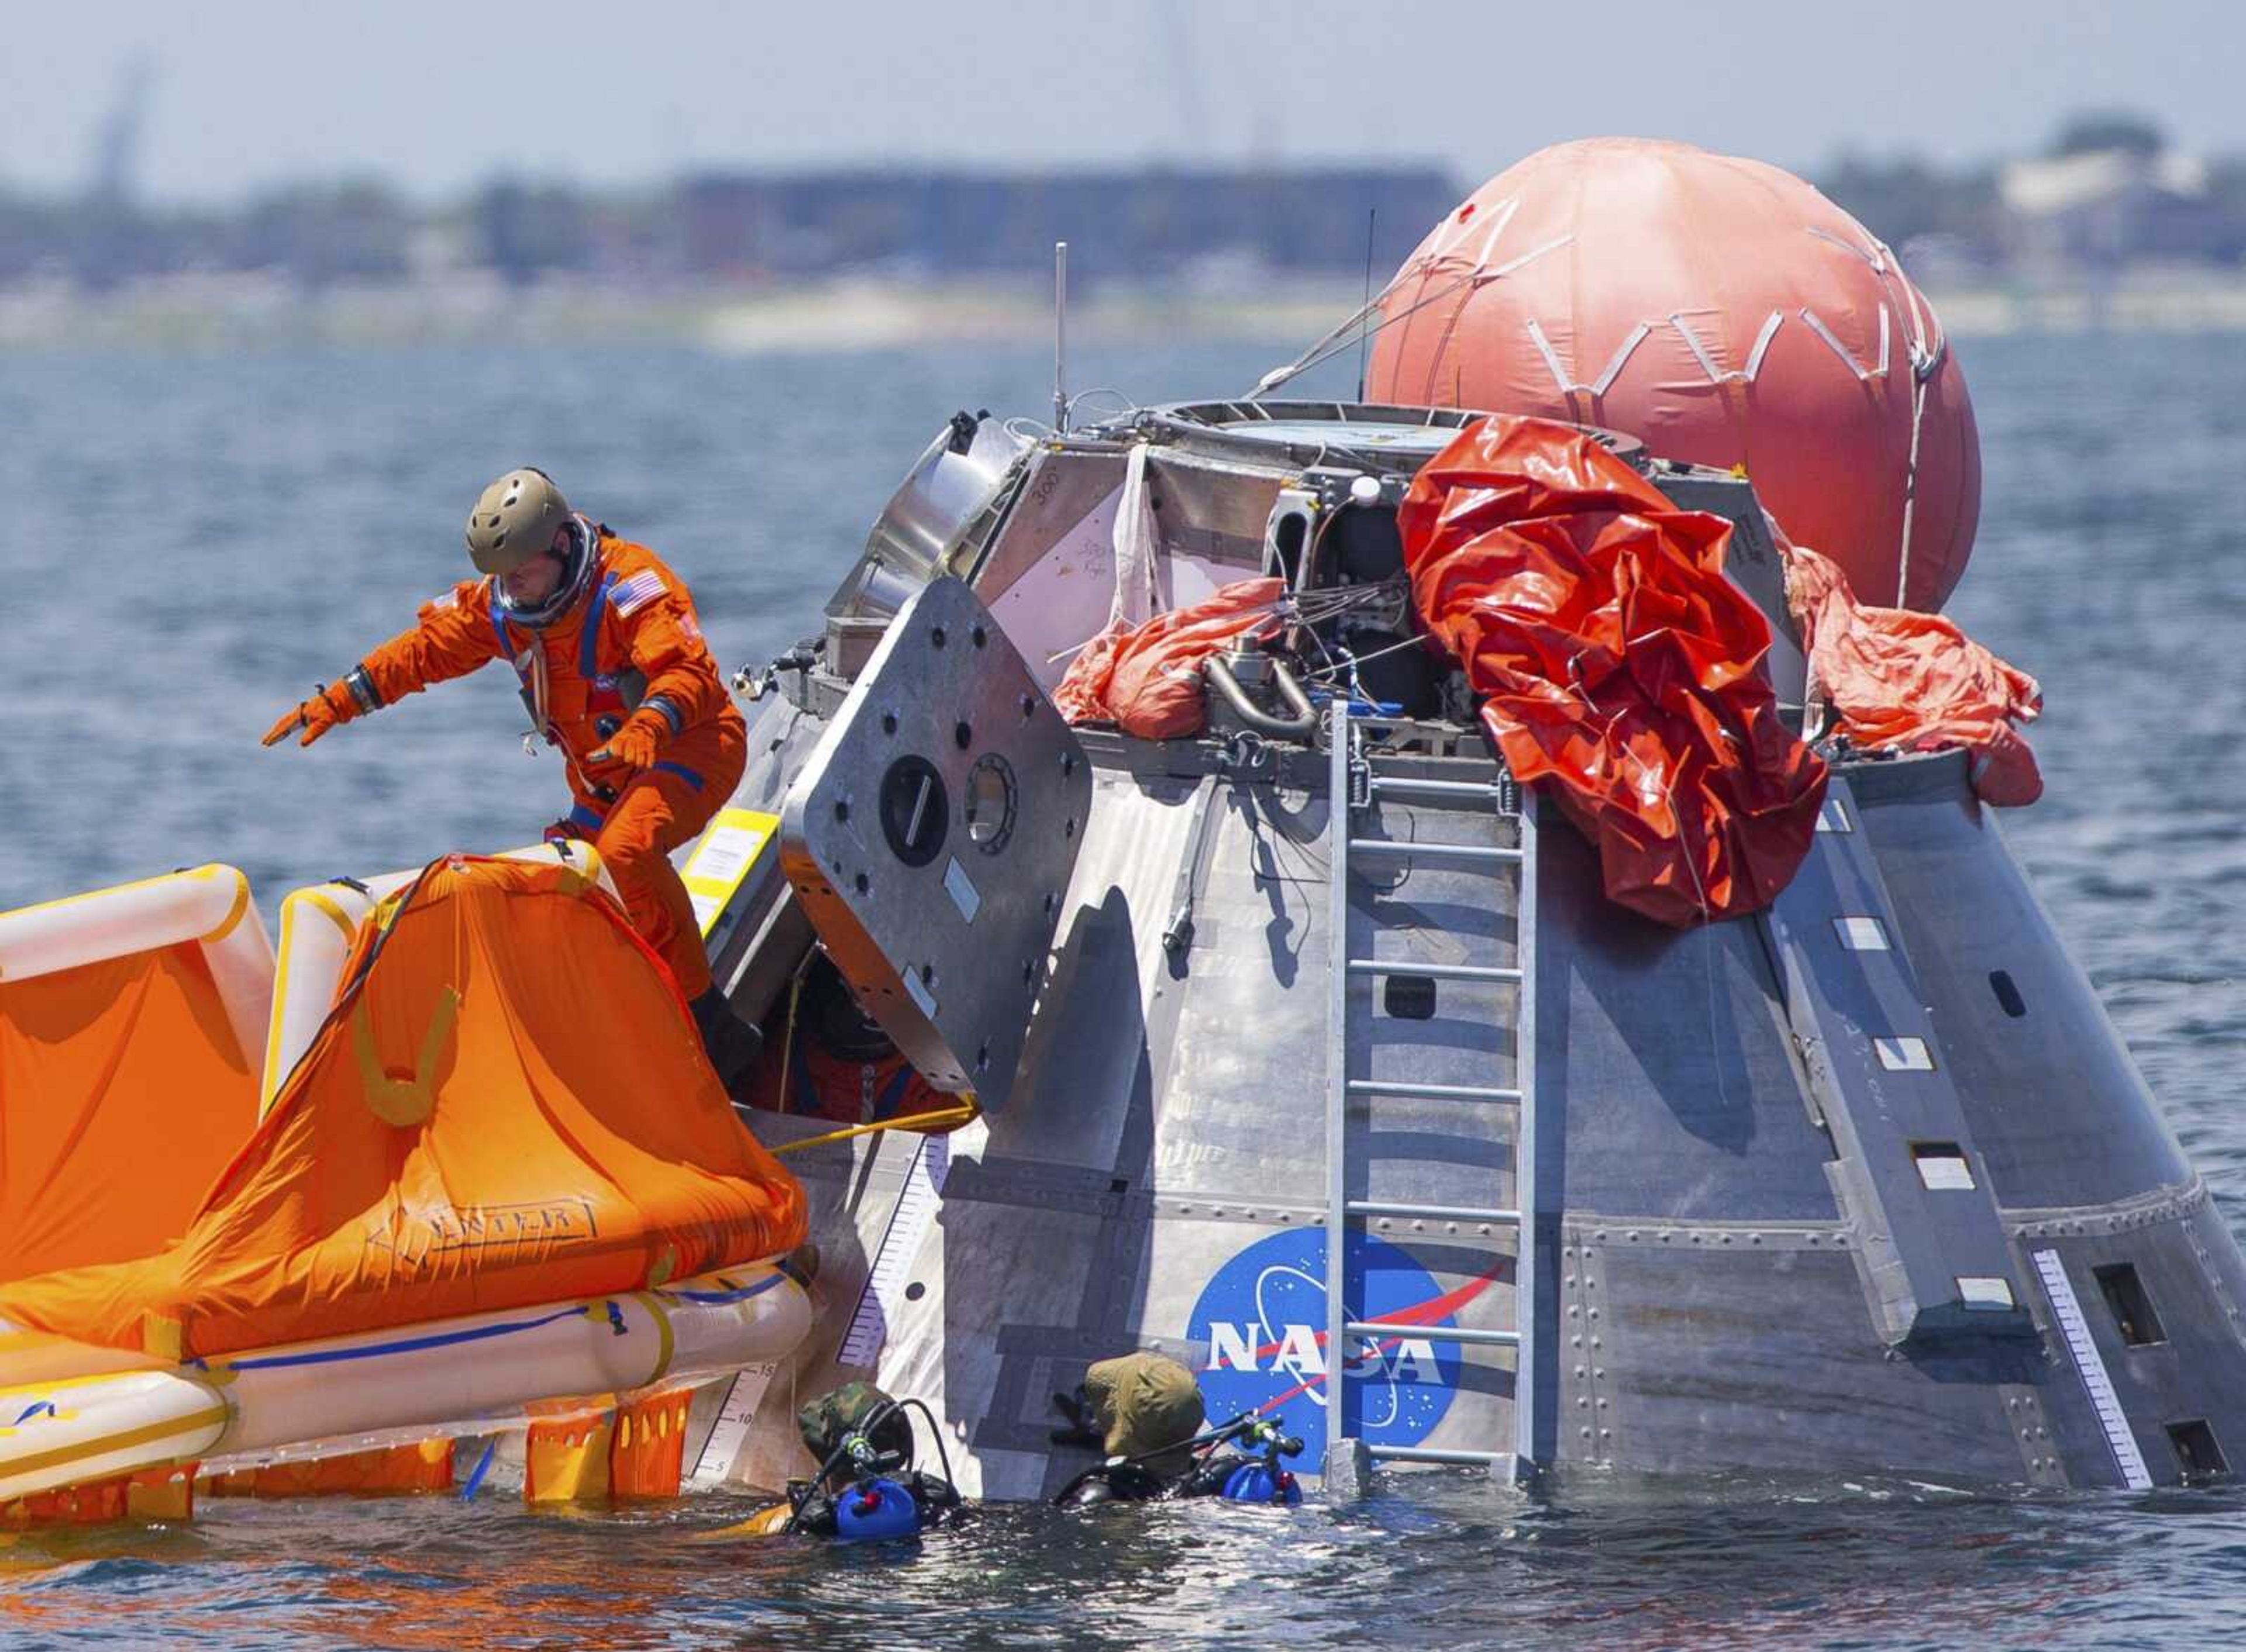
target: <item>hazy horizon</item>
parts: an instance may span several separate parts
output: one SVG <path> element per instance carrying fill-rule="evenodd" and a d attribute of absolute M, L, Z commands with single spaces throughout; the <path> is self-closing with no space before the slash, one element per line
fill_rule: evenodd
<path fill-rule="evenodd" d="M 771 6 L 690 0 L 625 17 L 587 0 L 501 0 L 472 8 L 411 0 L 363 12 L 256 3 L 199 10 L 127 0 L 110 6 L 19 11 L 0 71 L 0 189 L 67 194 L 95 179 L 102 130 L 140 65 L 146 74 L 132 179 L 152 205 L 217 205 L 296 180 L 377 177 L 421 200 L 442 200 L 497 173 L 621 187 L 700 168 L 913 163 L 995 167 L 1381 160 L 1436 162 L 1470 184 L 1548 142 L 1613 131 L 1674 137 L 1812 172 L 1845 153 L 1963 164 L 2035 152 L 2070 113 L 2116 108 L 2150 116 L 2188 151 L 2246 151 L 2246 107 L 2231 84 L 2246 44 L 2246 11 L 2191 0 L 2118 9 L 1900 0 L 1841 25 L 1773 0 L 1741 0 L 1711 17 L 1635 0 L 1561 15 L 1450 0 L 1370 10 L 1326 0 L 1279 5 L 1160 0 L 1111 14 L 997 0 L 968 10 L 875 0 L 810 15 Z"/>

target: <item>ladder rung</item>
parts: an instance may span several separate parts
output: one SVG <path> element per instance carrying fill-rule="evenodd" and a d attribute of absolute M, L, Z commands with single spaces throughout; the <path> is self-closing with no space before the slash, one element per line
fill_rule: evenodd
<path fill-rule="evenodd" d="M 1521 860 L 1521 851 L 1517 848 L 1450 842 L 1383 839 L 1350 839 L 1347 845 L 1350 855 L 1385 853 L 1475 863 L 1511 864 Z"/>
<path fill-rule="evenodd" d="M 1471 1450 L 1406 1446 L 1384 1446 L 1366 1442 L 1368 1455 L 1374 1459 L 1474 1466 L 1488 1466 L 1511 1464 L 1516 1460 L 1514 1453 Z"/>
<path fill-rule="evenodd" d="M 1418 794 L 1436 797 L 1468 797 L 1494 800 L 1498 793 L 1498 783 L 1494 778 L 1480 782 L 1415 778 L 1399 776 L 1374 776 L 1369 783 L 1375 794 Z"/>
<path fill-rule="evenodd" d="M 1381 1095 L 1401 1098 L 1442 1100 L 1462 1100 L 1518 1104 L 1522 1098 L 1517 1089 L 1484 1086 L 1458 1085 L 1404 1080 L 1353 1079 L 1347 1082 L 1348 1093 L 1366 1096 Z"/>
<path fill-rule="evenodd" d="M 1520 1219 L 1518 1211 L 1494 1208 L 1466 1207 L 1351 1200 L 1344 1206 L 1348 1214 L 1363 1217 L 1383 1217 L 1498 1224 L 1517 1223 Z"/>
<path fill-rule="evenodd" d="M 1503 982 L 1519 982 L 1522 977 L 1520 969 L 1513 967 L 1445 964 L 1423 962 L 1353 958 L 1348 961 L 1347 969 L 1351 974 L 1381 976 L 1411 975 L 1435 979 Z"/>
<path fill-rule="evenodd" d="M 1478 1345 L 1514 1346 L 1520 1342 L 1518 1331 L 1482 1329 L 1381 1322 L 1348 1322 L 1344 1328 L 1347 1335 L 1373 1337 L 1395 1336 Z"/>

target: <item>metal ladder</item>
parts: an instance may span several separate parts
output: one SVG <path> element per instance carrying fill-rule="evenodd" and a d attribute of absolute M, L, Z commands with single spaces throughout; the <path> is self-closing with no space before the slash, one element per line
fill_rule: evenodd
<path fill-rule="evenodd" d="M 1537 1331 L 1544 1309 L 1537 1239 L 1535 1049 L 1535 826 L 1533 797 L 1521 799 L 1517 848 L 1357 837 L 1358 812 L 1384 797 L 1455 804 L 1478 799 L 1497 806 L 1496 785 L 1378 775 L 1360 759 L 1347 696 L 1337 694 L 1326 713 L 1330 737 L 1330 994 L 1327 1041 L 1327 1383 L 1329 1443 L 1324 1477 L 1330 1494 L 1352 1492 L 1375 1459 L 1478 1465 L 1516 1480 L 1533 1477 L 1538 1464 Z M 1514 1435 L 1508 1450 L 1385 1446 L 1344 1435 L 1349 1387 L 1346 1351 L 1362 1339 L 1392 1336 L 1515 1349 Z M 1517 1232 L 1514 1330 L 1492 1330 L 1351 1318 L 1345 1295 L 1347 1245 L 1351 1225 L 1382 1217 L 1510 1227 Z M 1350 1077 L 1350 989 L 1353 982 L 1392 975 L 1509 984 L 1518 988 L 1515 1038 L 1517 1089 Z M 1513 1139 L 1517 1208 L 1433 1206 L 1351 1198 L 1348 1112 L 1351 1103 L 1381 1097 L 1444 1100 L 1518 1109 Z M 1518 878 L 1516 968 L 1380 959 L 1374 945 L 1351 946 L 1351 866 L 1360 857 L 1382 862 L 1436 862 Z"/>

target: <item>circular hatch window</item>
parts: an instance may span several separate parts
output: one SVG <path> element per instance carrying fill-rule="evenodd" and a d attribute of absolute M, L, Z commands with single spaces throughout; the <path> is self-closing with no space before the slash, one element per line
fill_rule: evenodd
<path fill-rule="evenodd" d="M 974 763 L 967 778 L 964 812 L 969 839 L 984 855 L 1001 853 L 1011 839 L 1016 822 L 1018 806 L 1018 781 L 1010 763 L 997 752 L 987 752 Z"/>

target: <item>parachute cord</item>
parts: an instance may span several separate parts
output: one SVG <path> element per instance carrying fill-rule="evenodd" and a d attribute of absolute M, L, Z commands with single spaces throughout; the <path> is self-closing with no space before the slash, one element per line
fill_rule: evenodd
<path fill-rule="evenodd" d="M 1332 663 L 1306 674 L 1306 681 L 1323 682 L 1347 674 L 1351 676 L 1353 686 L 1361 690 L 1362 684 L 1356 682 L 1356 668 L 1364 663 L 1408 649 L 1424 647 L 1426 638 L 1414 634 L 1401 641 L 1361 655 L 1344 650 L 1344 663 Z"/>
<path fill-rule="evenodd" d="M 1930 345 L 1928 336 L 1930 311 L 1894 254 L 1882 243 L 1875 242 L 1883 259 L 1889 264 L 1908 303 L 1912 334 L 1909 355 L 1913 389 L 1911 434 L 1906 472 L 1895 606 L 1906 608 L 1917 469 L 1927 387 L 1946 354 L 1947 340 L 1936 320 L 1936 337 Z"/>
<path fill-rule="evenodd" d="M 1919 461 L 1923 419 L 1928 379 L 1919 372 L 1919 352 L 1914 349 L 1911 434 L 1904 485 L 1897 588 L 1895 602 L 1897 608 L 1908 607 L 1907 591 L 1915 504 L 1916 479 Z"/>
<path fill-rule="evenodd" d="M 1401 271 L 1380 293 L 1369 296 L 1363 304 L 1313 343 L 1291 362 L 1264 375 L 1248 397 L 1252 400 L 1307 371 L 1318 353 L 1369 319 L 1377 307 L 1405 276 Z"/>
<path fill-rule="evenodd" d="M 1351 329 L 1365 322 L 1408 275 L 1419 273 L 1433 278 L 1435 264 L 1433 261 L 1424 267 L 1408 265 L 1390 283 L 1288 365 L 1267 373 L 1242 399 L 1254 401 L 1351 347 L 1463 289 L 1477 284 L 1483 272 L 1473 267 L 1440 289 L 1428 294 L 1423 282 L 1419 296 L 1405 308 L 1385 316 L 1359 337 L 1348 336 Z"/>

